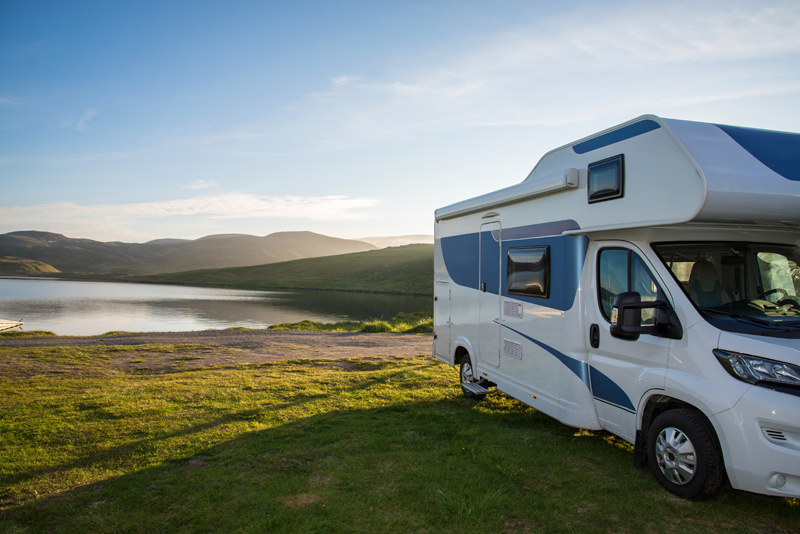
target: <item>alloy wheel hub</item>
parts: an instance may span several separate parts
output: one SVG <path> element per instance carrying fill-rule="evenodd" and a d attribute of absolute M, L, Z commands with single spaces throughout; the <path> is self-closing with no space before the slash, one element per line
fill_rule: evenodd
<path fill-rule="evenodd" d="M 686 435 L 679 429 L 669 426 L 660 432 L 655 445 L 656 459 L 660 470 L 669 481 L 678 485 L 688 484 L 694 476 L 696 468 L 696 454 L 692 443 Z"/>

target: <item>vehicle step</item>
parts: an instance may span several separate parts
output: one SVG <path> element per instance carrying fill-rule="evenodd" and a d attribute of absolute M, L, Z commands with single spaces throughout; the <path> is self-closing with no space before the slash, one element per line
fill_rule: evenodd
<path fill-rule="evenodd" d="M 500 390 L 496 388 L 489 390 L 477 383 L 462 383 L 461 386 L 466 390 L 474 394 L 479 395 L 493 394 Z"/>

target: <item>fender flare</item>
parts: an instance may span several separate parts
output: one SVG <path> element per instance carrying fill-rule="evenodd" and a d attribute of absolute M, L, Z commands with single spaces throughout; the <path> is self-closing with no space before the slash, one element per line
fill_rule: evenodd
<path fill-rule="evenodd" d="M 470 340 L 464 336 L 460 336 L 453 342 L 452 365 L 456 366 L 455 354 L 457 353 L 459 348 L 463 348 L 466 352 L 471 364 L 474 373 L 477 373 L 477 363 L 475 350 Z M 477 378 L 477 374 L 473 376 Z"/>

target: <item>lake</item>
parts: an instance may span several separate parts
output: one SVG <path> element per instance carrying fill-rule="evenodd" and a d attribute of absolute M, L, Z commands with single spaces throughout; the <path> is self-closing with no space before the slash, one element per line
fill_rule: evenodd
<path fill-rule="evenodd" d="M 432 310 L 432 297 L 320 291 L 264 291 L 142 284 L 78 281 L 8 277 L 0 277 L 0 320 L 24 320 L 24 330 L 48 330 L 60 335 L 96 335 L 111 331 L 182 331 L 229 328 L 237 326 L 260 328 L 283 322 L 298 322 L 305 319 L 321 322 L 357 321 L 378 318 L 388 319 L 402 312 Z"/>

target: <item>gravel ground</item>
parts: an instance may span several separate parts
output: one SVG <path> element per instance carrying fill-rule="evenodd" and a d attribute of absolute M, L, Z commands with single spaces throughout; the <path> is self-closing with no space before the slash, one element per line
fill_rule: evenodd
<path fill-rule="evenodd" d="M 381 358 L 392 357 L 412 357 L 431 354 L 432 335 L 368 333 L 342 333 L 271 330 L 206 330 L 208 331 L 135 333 L 112 336 L 66 336 L 23 338 L 0 338 L 0 347 L 14 347 L 115 346 L 125 346 L 159 344 L 190 344 L 213 345 L 234 349 L 240 357 L 240 363 L 252 363 L 275 360 L 301 358 L 320 358 L 333 359 L 353 357 Z"/>

